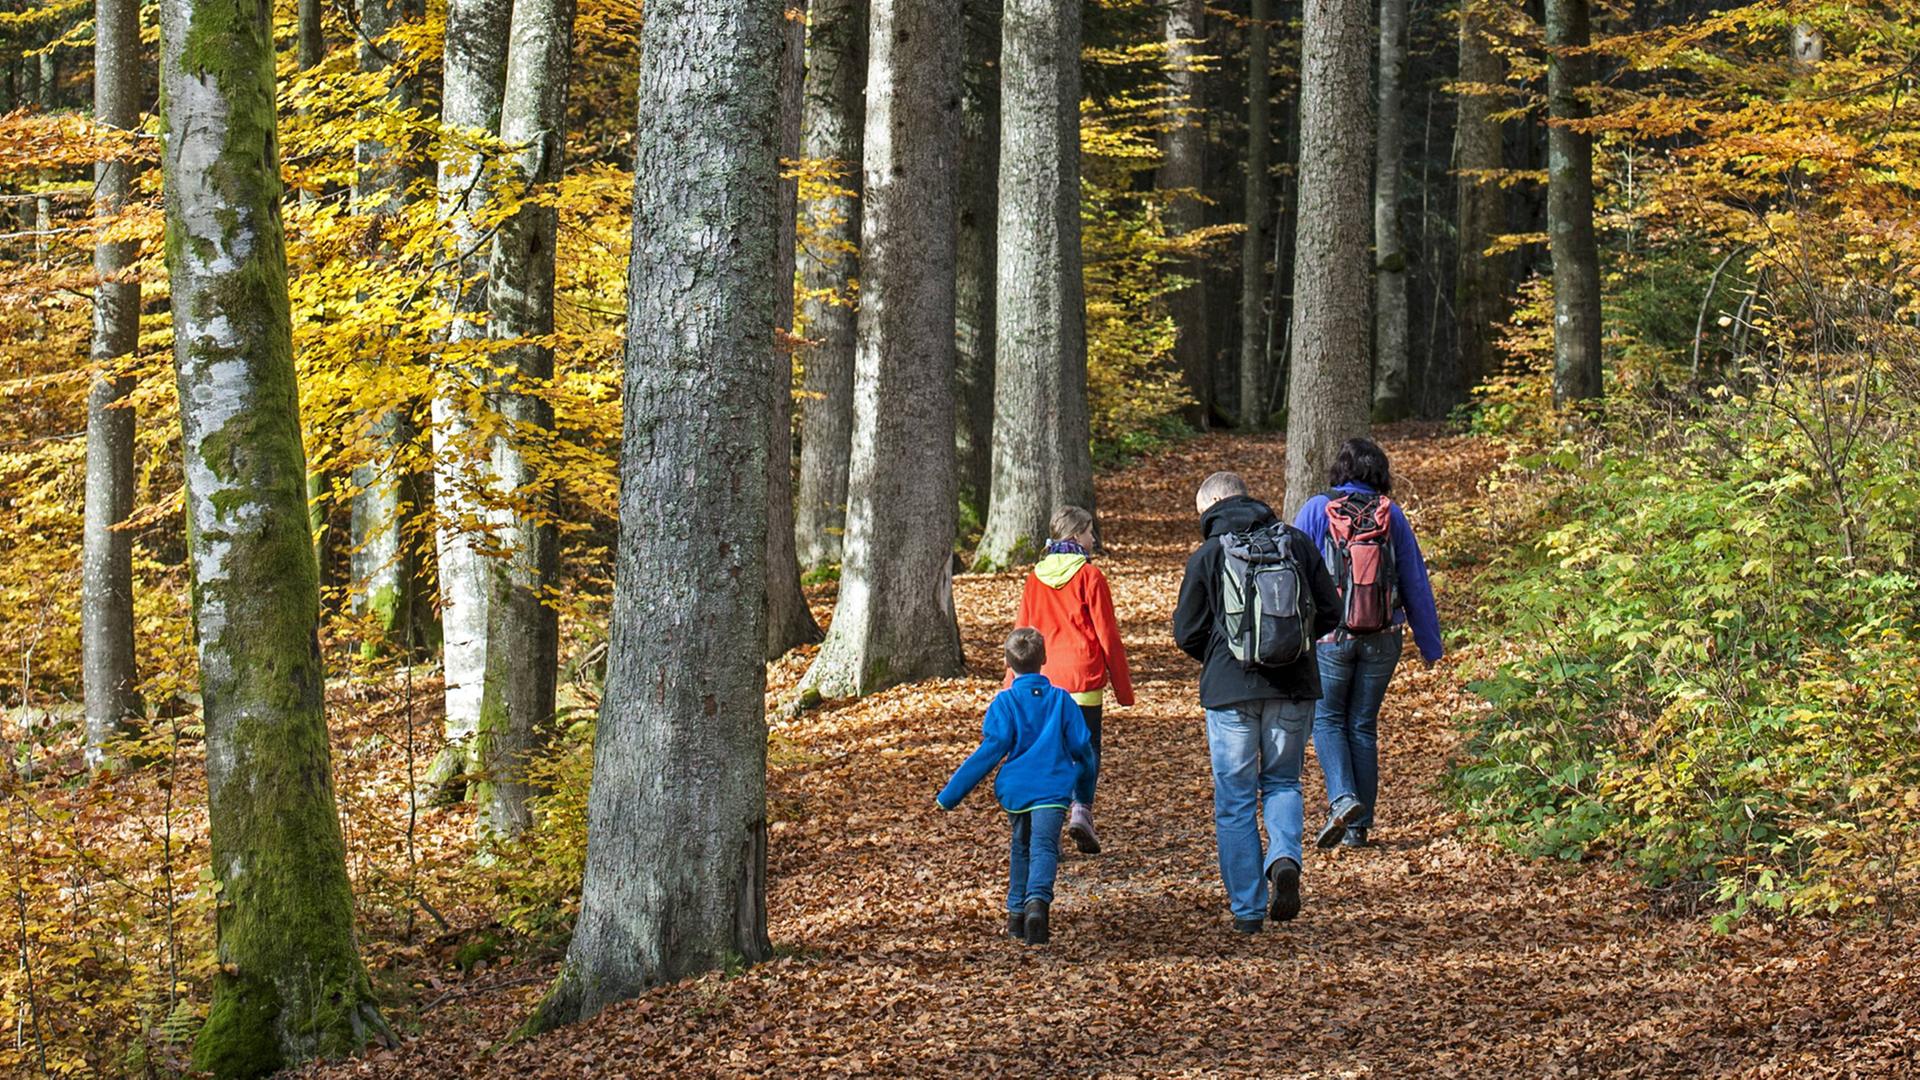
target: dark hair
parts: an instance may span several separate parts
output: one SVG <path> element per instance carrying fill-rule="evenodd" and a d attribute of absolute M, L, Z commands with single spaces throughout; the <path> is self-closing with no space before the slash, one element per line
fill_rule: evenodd
<path fill-rule="evenodd" d="M 1329 486 L 1336 487 L 1350 483 L 1366 484 L 1380 494 L 1389 494 L 1393 485 L 1387 454 L 1369 438 L 1357 437 L 1347 440 L 1341 447 L 1329 471 Z"/>
<path fill-rule="evenodd" d="M 1005 659 L 1008 667 L 1018 674 L 1031 674 L 1039 671 L 1046 661 L 1046 650 L 1043 636 L 1036 628 L 1022 627 L 1012 631 L 1005 644 Z"/>

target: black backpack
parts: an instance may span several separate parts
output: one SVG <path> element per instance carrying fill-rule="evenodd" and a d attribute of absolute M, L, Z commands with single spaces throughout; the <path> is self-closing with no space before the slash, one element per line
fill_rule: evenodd
<path fill-rule="evenodd" d="M 1313 654 L 1313 603 L 1305 571 L 1295 559 L 1287 525 L 1279 522 L 1249 531 L 1222 535 L 1222 584 L 1220 613 L 1224 634 L 1233 656 L 1247 669 L 1287 666 Z"/>

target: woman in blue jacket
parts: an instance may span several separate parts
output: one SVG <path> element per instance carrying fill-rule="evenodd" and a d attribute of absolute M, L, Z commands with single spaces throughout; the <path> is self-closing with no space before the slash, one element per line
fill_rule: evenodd
<path fill-rule="evenodd" d="M 1323 692 L 1314 714 L 1313 741 L 1329 800 L 1329 816 L 1316 841 L 1321 848 L 1367 846 L 1379 787 L 1377 717 L 1402 650 L 1403 628 L 1410 627 L 1421 657 L 1430 665 L 1444 655 L 1433 593 L 1420 547 L 1400 507 L 1391 501 L 1392 479 L 1387 455 L 1372 440 L 1354 437 L 1343 445 L 1330 471 L 1330 491 L 1308 501 L 1297 513 L 1295 525 L 1313 541 L 1347 600 L 1339 550 L 1331 535 L 1330 509 L 1363 517 L 1385 510 L 1391 562 L 1389 610 L 1384 628 L 1351 632 L 1344 617 L 1354 606 L 1343 609 L 1343 625 L 1318 643 L 1318 660 Z"/>

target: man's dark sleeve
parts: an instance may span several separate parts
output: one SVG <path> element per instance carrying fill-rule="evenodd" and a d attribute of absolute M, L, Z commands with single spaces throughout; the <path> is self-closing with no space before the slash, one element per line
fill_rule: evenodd
<path fill-rule="evenodd" d="M 1321 556 L 1314 548 L 1309 538 L 1297 529 L 1290 529 L 1290 537 L 1298 565 L 1306 567 L 1314 606 L 1314 624 L 1313 635 L 1317 639 L 1336 630 L 1340 622 L 1339 600 L 1334 584 Z"/>
<path fill-rule="evenodd" d="M 1188 560 L 1173 618 L 1173 636 L 1182 651 L 1194 659 L 1204 663 L 1212 626 L 1212 617 L 1205 574 L 1203 568 L 1207 548 L 1205 544 Z"/>

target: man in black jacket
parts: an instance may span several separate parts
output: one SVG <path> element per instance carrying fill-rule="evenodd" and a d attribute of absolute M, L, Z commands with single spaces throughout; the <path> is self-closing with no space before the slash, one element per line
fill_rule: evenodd
<path fill-rule="evenodd" d="M 1203 664 L 1199 686 L 1212 760 L 1216 830 L 1220 869 L 1238 931 L 1257 934 L 1267 916 L 1284 921 L 1298 915 L 1304 807 L 1298 784 L 1314 706 L 1321 693 L 1317 660 L 1311 651 L 1293 664 L 1274 668 L 1245 666 L 1231 654 L 1220 612 L 1224 552 L 1221 537 L 1278 524 L 1270 507 L 1248 495 L 1244 480 L 1231 472 L 1216 472 L 1201 485 L 1196 500 L 1204 541 L 1188 560 L 1173 621 L 1174 637 L 1183 651 Z M 1291 526 L 1281 526 L 1310 588 L 1313 604 L 1313 636 L 1316 640 L 1338 628 L 1339 610 L 1334 585 L 1309 538 Z M 1255 808 L 1263 806 L 1270 844 L 1264 853 Z"/>

